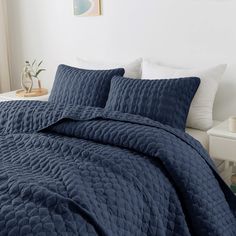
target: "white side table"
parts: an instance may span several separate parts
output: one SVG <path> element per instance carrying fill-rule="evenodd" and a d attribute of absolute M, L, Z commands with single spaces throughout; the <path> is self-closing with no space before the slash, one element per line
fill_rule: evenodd
<path fill-rule="evenodd" d="M 216 159 L 225 161 L 225 168 L 224 172 L 221 173 L 222 178 L 229 184 L 230 184 L 230 179 L 232 175 L 232 168 L 236 163 L 236 133 L 233 133 L 229 131 L 228 126 L 228 120 L 227 120 L 214 127 L 207 132 L 209 136 L 209 152 L 210 156 Z"/>
<path fill-rule="evenodd" d="M 23 100 L 41 101 L 48 101 L 48 99 L 50 95 L 50 93 L 46 95 L 42 96 L 34 97 L 17 97 L 16 95 L 16 91 L 13 91 L 9 92 L 0 94 L 0 102 L 6 101 Z"/>

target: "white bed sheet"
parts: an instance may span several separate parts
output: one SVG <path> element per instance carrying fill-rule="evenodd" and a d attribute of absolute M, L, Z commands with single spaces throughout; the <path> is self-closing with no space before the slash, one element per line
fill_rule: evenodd
<path fill-rule="evenodd" d="M 208 135 L 206 131 L 197 130 L 197 129 L 186 128 L 186 133 L 187 133 L 193 137 L 194 138 L 198 140 L 207 151 L 209 150 L 209 140 Z"/>
<path fill-rule="evenodd" d="M 207 131 L 198 130 L 196 129 L 186 128 L 186 133 L 187 133 L 193 137 L 194 138 L 198 140 L 207 151 L 209 151 L 209 138 L 207 132 Z M 214 121 L 214 126 L 220 123 L 219 122 L 219 121 Z"/>

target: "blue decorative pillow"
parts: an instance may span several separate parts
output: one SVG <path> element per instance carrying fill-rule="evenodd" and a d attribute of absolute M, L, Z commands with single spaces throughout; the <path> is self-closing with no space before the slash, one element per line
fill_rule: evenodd
<path fill-rule="evenodd" d="M 106 70 L 88 70 L 76 68 L 64 65 L 59 65 L 56 75 L 53 87 L 51 94 L 49 98 L 49 102 L 62 103 L 77 105 L 97 107 L 105 107 L 109 92 L 110 88 L 111 79 L 115 76 L 124 76 L 125 70 L 121 68 L 120 69 Z"/>
<path fill-rule="evenodd" d="M 110 91 L 107 103 L 105 108 L 114 111 L 120 111 L 124 113 L 128 113 L 135 114 L 150 118 L 172 127 L 184 130 L 191 102 L 197 90 L 201 79 L 194 77 L 174 79 L 154 80 L 138 80 L 120 77 L 117 76 L 112 79 Z"/>

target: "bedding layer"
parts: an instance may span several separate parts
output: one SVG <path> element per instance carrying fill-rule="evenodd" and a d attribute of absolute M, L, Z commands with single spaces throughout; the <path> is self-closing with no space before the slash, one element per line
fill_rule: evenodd
<path fill-rule="evenodd" d="M 40 102 L 19 101 L 13 102 L 0 103 L 0 235 L 124 235 L 177 235 L 182 236 L 193 235 L 236 236 L 236 202 L 235 197 L 218 175 L 211 160 L 200 144 L 188 135 L 180 131 L 143 117 L 115 112 L 110 112 L 99 108 L 83 107 L 73 107 Z"/>

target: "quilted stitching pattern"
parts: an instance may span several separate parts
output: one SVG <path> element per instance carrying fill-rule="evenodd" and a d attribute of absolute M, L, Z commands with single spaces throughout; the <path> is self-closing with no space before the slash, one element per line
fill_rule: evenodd
<path fill-rule="evenodd" d="M 159 235 L 176 235 L 182 236 L 189 235 L 232 236 L 236 234 L 236 204 L 235 197 L 218 176 L 210 159 L 198 143 L 189 136 L 180 131 L 143 117 L 115 112 L 110 112 L 99 108 L 66 106 L 39 102 L 21 102 L 0 103 L 0 235 Z"/>
<path fill-rule="evenodd" d="M 106 103 L 109 92 L 111 80 L 115 75 L 123 76 L 125 72 L 124 69 L 104 70 L 88 70 L 76 68 L 64 65 L 60 65 L 57 71 L 53 87 L 49 100 L 51 102 L 70 104 L 86 106 L 100 107 L 104 107 Z"/>
<path fill-rule="evenodd" d="M 169 80 L 141 80 L 125 79 L 117 76 L 112 79 L 111 87 L 108 100 L 106 105 L 106 109 L 127 113 L 136 114 L 147 117 L 167 125 L 184 130 L 187 117 L 191 102 L 200 83 L 200 78 L 184 78 Z"/>

